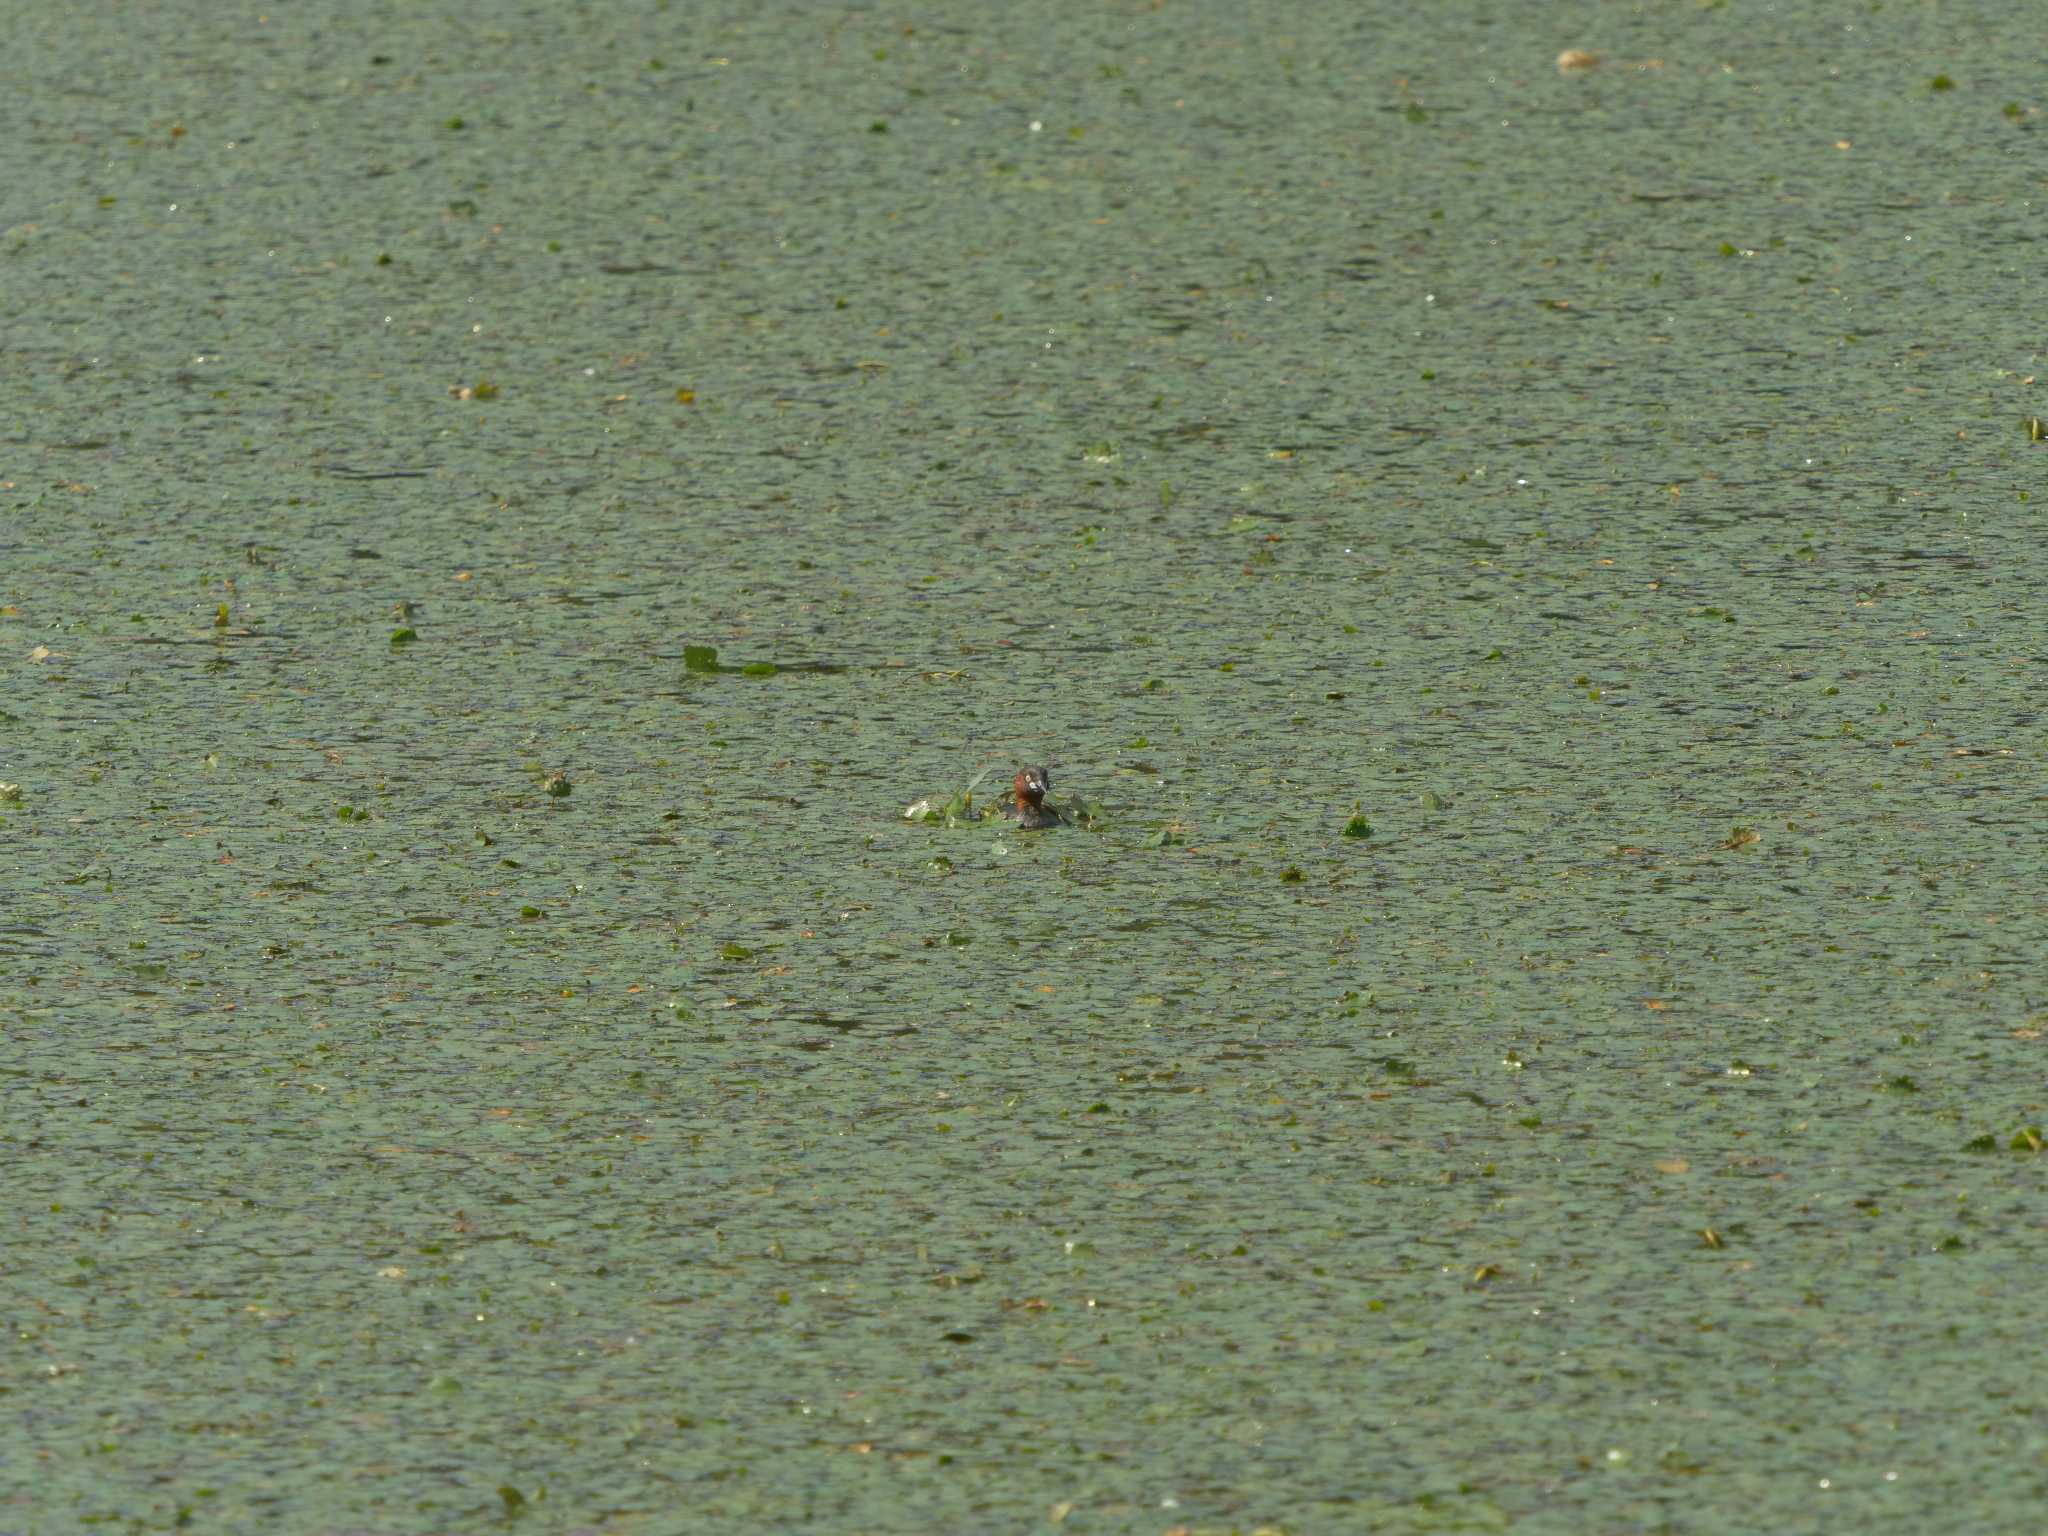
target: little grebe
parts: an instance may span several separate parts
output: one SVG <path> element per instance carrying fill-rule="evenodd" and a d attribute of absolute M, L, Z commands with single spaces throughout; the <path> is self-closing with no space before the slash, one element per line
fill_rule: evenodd
<path fill-rule="evenodd" d="M 1044 798 L 1050 787 L 1049 769 L 1041 766 L 1021 768 L 1015 778 L 1012 798 L 1001 805 L 997 814 L 1017 821 L 1024 829 L 1044 829 L 1063 825 L 1067 819 L 1057 808 L 1044 803 Z"/>

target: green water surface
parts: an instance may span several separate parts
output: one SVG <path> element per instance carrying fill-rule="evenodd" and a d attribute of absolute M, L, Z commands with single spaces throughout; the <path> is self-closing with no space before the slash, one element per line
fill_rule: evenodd
<path fill-rule="evenodd" d="M 2039 27 L 1974 4 L 1224 5 L 324 4 L 11 9 L 0 159 L 0 1273 L 0 1531 L 423 1532 L 2031 1531 L 2048 1487 L 2035 1291 L 2047 1253 L 2041 675 L 2043 80 Z M 1097 821 L 1048 833 L 904 819 L 907 807 L 1028 762 Z"/>

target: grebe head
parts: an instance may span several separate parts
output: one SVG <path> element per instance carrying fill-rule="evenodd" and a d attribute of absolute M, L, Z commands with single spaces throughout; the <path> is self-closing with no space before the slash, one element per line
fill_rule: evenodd
<path fill-rule="evenodd" d="M 1050 786 L 1050 776 L 1047 767 L 1022 767 L 1016 775 L 1014 790 L 1017 802 L 1020 806 L 1027 805 L 1035 809 L 1040 807 Z"/>

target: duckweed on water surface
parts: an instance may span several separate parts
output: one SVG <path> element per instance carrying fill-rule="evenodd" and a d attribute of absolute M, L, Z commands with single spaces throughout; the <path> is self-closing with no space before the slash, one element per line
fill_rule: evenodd
<path fill-rule="evenodd" d="M 0 762 L 8 875 L 0 915 L 12 1345 L 34 1397 L 0 1479 L 15 1524 L 278 1533 L 475 1528 L 765 1530 L 2023 1529 L 2041 1505 L 2031 1323 L 2012 1282 L 2042 1265 L 2046 908 L 2038 841 L 2041 341 L 2011 277 L 2039 85 L 1990 7 L 1776 8 L 1768 48 L 1736 7 L 1605 8 L 1568 38 L 1544 8 L 1304 9 L 1264 26 L 1203 0 L 1104 18 L 1033 3 L 888 15 L 732 8 L 678 55 L 653 9 L 529 8 L 519 22 L 312 3 L 262 24 L 191 5 L 134 9 L 118 32 L 22 24 L 8 38 L 25 119 L 45 126 L 9 186 L 33 217 L 8 229 L 14 459 L 0 476 Z M 983 820 L 1017 765 L 1048 763 L 1078 829 Z M 119 78 L 152 120 L 102 123 L 63 82 Z"/>

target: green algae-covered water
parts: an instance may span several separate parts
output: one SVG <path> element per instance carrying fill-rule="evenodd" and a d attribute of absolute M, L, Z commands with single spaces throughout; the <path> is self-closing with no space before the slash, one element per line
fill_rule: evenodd
<path fill-rule="evenodd" d="M 2045 1238 L 2042 761 L 2041 114 L 2039 55 L 1992 6 L 1245 7 L 150 7 L 91 17 L 19 8 L 6 29 L 0 507 L 0 1171 L 7 1220 L 0 1532 L 1566 1532 L 2032 1529 L 2048 1479 L 2031 1299 Z M 1095 823 L 1045 833 L 904 819 L 904 808 L 1043 760 Z"/>

